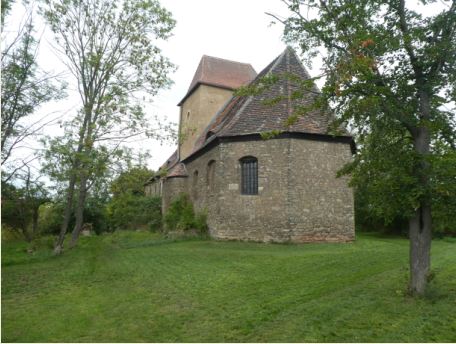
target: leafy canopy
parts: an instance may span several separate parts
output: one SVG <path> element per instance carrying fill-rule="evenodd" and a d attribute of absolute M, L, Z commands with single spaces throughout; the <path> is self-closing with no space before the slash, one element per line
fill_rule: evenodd
<path fill-rule="evenodd" d="M 337 117 L 337 123 L 347 123 L 356 136 L 358 148 L 354 163 L 344 169 L 342 173 L 352 172 L 352 184 L 365 188 L 371 214 L 389 222 L 399 215 L 410 216 L 424 198 L 428 198 L 441 204 L 447 197 L 441 192 L 456 181 L 456 170 L 452 169 L 455 143 L 456 59 L 456 1 L 424 1 L 416 8 L 407 8 L 404 1 L 375 1 L 371 0 L 343 1 L 290 0 L 285 2 L 292 14 L 285 21 L 285 37 L 288 42 L 299 46 L 307 63 L 319 56 L 323 61 L 322 74 L 318 78 L 325 77 L 325 82 L 318 102 L 331 108 Z M 423 127 L 429 131 L 431 144 L 428 154 L 417 153 L 418 134 Z M 429 183 L 423 183 L 423 175 L 429 176 Z M 456 210 L 446 209 L 444 213 L 450 213 Z"/>

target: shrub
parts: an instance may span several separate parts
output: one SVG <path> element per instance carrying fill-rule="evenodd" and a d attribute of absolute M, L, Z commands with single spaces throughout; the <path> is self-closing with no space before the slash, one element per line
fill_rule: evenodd
<path fill-rule="evenodd" d="M 157 197 L 148 197 L 149 224 L 149 229 L 154 232 L 156 231 L 160 231 L 162 228 L 162 213 L 161 204 L 162 202 L 161 197 L 155 196 Z"/>
<path fill-rule="evenodd" d="M 190 200 L 189 196 L 184 193 L 180 193 L 177 198 L 172 201 L 164 217 L 164 224 L 166 230 L 182 230 L 184 231 L 192 229 L 196 229 L 203 233 L 207 231 L 207 223 L 206 225 L 207 216 L 205 212 L 195 213 L 193 205 Z"/>
<path fill-rule="evenodd" d="M 161 224 L 161 201 L 160 197 L 151 197 L 142 195 L 138 195 L 130 193 L 123 193 L 112 199 L 108 205 L 107 214 L 110 224 L 113 229 L 137 229 L 138 227 L 149 226 L 149 228 L 156 230 L 160 228 Z"/>
<path fill-rule="evenodd" d="M 200 212 L 197 212 L 195 215 L 194 228 L 198 230 L 199 230 L 200 234 L 206 234 L 208 233 L 207 218 L 207 213 L 204 211 Z"/>
<path fill-rule="evenodd" d="M 54 235 L 59 233 L 64 214 L 64 204 L 59 202 L 55 203 L 49 202 L 42 205 L 39 210 L 39 215 L 38 228 L 39 232 L 43 235 L 50 234 Z M 74 226 L 74 219 L 72 216 L 69 226 L 72 229 Z"/>

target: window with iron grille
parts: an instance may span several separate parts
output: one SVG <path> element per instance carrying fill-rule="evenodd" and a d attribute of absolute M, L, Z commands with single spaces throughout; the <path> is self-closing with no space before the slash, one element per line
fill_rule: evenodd
<path fill-rule="evenodd" d="M 248 195 L 258 195 L 258 160 L 254 157 L 245 157 L 240 159 L 241 167 L 241 194 Z"/>

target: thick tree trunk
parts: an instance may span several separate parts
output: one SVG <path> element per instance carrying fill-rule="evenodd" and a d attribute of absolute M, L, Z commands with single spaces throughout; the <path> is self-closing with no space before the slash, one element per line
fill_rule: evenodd
<path fill-rule="evenodd" d="M 76 220 L 75 226 L 73 230 L 70 245 L 70 249 L 76 246 L 83 224 L 84 216 L 84 209 L 87 192 L 87 175 L 85 172 L 81 178 L 78 198 L 78 202 L 75 214 Z"/>
<path fill-rule="evenodd" d="M 419 160 L 415 168 L 423 194 L 420 201 L 420 205 L 413 216 L 409 221 L 410 255 L 410 282 L 409 286 L 410 292 L 414 295 L 423 295 L 425 292 L 430 271 L 430 253 L 432 237 L 432 226 L 431 205 L 429 189 L 429 162 L 426 160 L 430 150 L 430 133 L 428 127 L 420 127 L 416 129 L 414 137 L 414 146 L 416 153 L 418 153 Z"/>
<path fill-rule="evenodd" d="M 422 204 L 416 211 L 414 216 L 410 220 L 409 225 L 410 247 L 410 292 L 414 295 L 423 295 L 426 289 L 427 284 L 430 271 L 430 254 L 432 234 L 431 209 L 428 204 Z"/>

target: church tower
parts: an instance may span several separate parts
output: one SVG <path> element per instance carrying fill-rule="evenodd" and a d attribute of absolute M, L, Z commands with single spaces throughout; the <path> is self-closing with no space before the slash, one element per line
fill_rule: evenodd
<path fill-rule="evenodd" d="M 193 152 L 196 140 L 202 133 L 219 109 L 232 97 L 234 89 L 247 84 L 256 77 L 256 72 L 250 64 L 236 62 L 204 55 L 201 60 L 185 97 L 179 102 L 180 110 L 178 159 L 181 161 L 187 157 Z"/>

